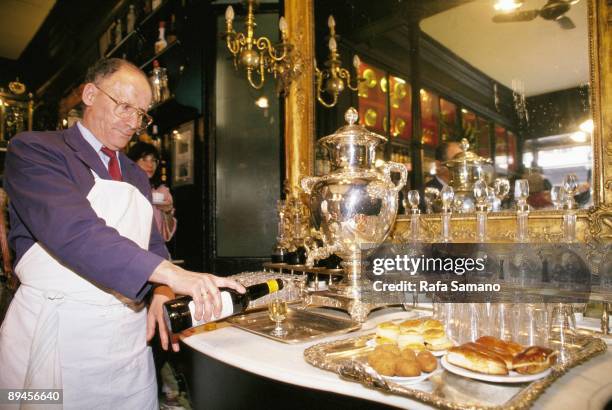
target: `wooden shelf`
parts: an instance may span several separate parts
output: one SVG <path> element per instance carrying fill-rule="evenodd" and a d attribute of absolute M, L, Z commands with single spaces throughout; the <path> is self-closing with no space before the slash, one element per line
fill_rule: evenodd
<path fill-rule="evenodd" d="M 145 16 L 144 19 L 140 21 L 133 31 L 129 33 L 112 49 L 103 56 L 106 58 L 108 58 L 114 55 L 129 39 L 138 34 L 141 34 L 145 26 L 152 18 L 160 13 L 162 9 L 164 9 L 166 5 L 170 4 L 173 0 L 165 0 L 160 6 Z"/>
<path fill-rule="evenodd" d="M 180 40 L 177 40 L 169 44 L 161 51 L 153 56 L 144 63 L 138 67 L 142 70 L 149 65 L 155 60 L 159 59 L 164 55 L 177 46 L 181 44 Z"/>

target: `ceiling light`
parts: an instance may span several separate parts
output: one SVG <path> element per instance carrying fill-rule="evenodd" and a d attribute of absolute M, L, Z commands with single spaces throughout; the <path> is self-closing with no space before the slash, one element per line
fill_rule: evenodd
<path fill-rule="evenodd" d="M 522 1 L 512 0 L 497 0 L 497 1 L 494 5 L 494 9 L 498 11 L 505 12 L 510 12 L 522 6 Z"/>
<path fill-rule="evenodd" d="M 592 119 L 588 119 L 580 124 L 579 127 L 580 130 L 586 133 L 592 133 L 594 128 L 594 123 Z"/>
<path fill-rule="evenodd" d="M 586 142 L 587 138 L 587 134 L 585 132 L 581 131 L 578 131 L 571 134 L 570 137 L 574 142 L 583 143 L 581 142 Z"/>
<path fill-rule="evenodd" d="M 267 98 L 268 97 L 262 96 L 256 100 L 255 103 L 256 106 L 263 109 L 269 108 L 269 102 Z"/>

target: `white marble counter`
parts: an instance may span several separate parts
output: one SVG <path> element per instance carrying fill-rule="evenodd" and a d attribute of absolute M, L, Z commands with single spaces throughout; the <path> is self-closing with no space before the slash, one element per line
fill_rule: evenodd
<path fill-rule="evenodd" d="M 317 340 L 313 342 L 294 345 L 284 344 L 231 327 L 225 327 L 213 331 L 200 333 L 184 338 L 183 342 L 195 350 L 231 366 L 271 379 L 304 387 L 357 397 L 402 408 L 425 409 L 431 407 L 405 397 L 386 394 L 377 390 L 368 388 L 360 384 L 344 380 L 334 373 L 322 370 L 309 365 L 303 358 L 303 350 L 315 343 L 354 336 L 360 333 L 371 332 L 377 323 L 394 318 L 407 316 L 407 312 L 385 311 L 368 320 L 360 332 Z M 553 384 L 535 403 L 534 409 L 601 409 L 612 396 L 612 352 L 609 351 L 573 369 Z"/>

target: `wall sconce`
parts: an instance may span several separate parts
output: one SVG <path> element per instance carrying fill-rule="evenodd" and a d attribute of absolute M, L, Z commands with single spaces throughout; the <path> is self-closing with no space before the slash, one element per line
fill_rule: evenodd
<path fill-rule="evenodd" d="M 261 89 L 265 82 L 265 72 L 273 74 L 274 78 L 280 77 L 284 90 L 295 76 L 299 74 L 295 66 L 295 58 L 292 45 L 288 43 L 287 24 L 283 16 L 279 18 L 279 27 L 281 34 L 281 43 L 275 47 L 269 39 L 263 36 L 258 38 L 254 36 L 254 29 L 256 25 L 253 11 L 254 5 L 254 0 L 247 0 L 246 33 L 236 33 L 233 28 L 234 11 L 231 5 L 227 7 L 225 14 L 226 26 L 225 38 L 227 47 L 234 58 L 234 65 L 237 70 L 239 65 L 245 66 L 248 83 L 255 89 Z"/>
<path fill-rule="evenodd" d="M 344 90 L 345 86 L 354 91 L 357 91 L 359 81 L 364 80 L 357 77 L 354 86 L 351 82 L 351 73 L 343 67 L 337 51 L 337 36 L 335 30 L 335 20 L 331 14 L 328 19 L 328 25 L 330 32 L 328 46 L 330 51 L 328 60 L 324 63 L 325 68 L 321 70 L 318 68 L 315 60 L 315 72 L 317 88 L 317 100 L 323 105 L 328 108 L 335 106 L 337 102 L 339 94 Z M 360 63 L 359 57 L 356 54 L 353 59 L 353 66 L 355 67 L 356 73 Z M 332 100 L 328 102 L 322 97 L 325 92 L 332 96 Z"/>

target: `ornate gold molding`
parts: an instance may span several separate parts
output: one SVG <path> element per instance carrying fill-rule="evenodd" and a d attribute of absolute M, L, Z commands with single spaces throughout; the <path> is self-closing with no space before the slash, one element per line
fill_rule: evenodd
<path fill-rule="evenodd" d="M 289 43 L 294 44 L 303 57 L 303 66 L 302 73 L 290 86 L 289 93 L 285 98 L 285 127 L 284 131 L 285 147 L 285 164 L 287 187 L 291 195 L 298 196 L 300 192 L 299 183 L 302 176 L 312 175 L 313 168 L 314 101 L 314 70 L 312 62 L 314 57 L 314 9 L 313 0 L 284 0 L 285 16 L 288 25 Z"/>
<path fill-rule="evenodd" d="M 609 242 L 612 238 L 612 0 L 588 0 L 589 47 L 592 113 L 595 126 L 593 137 L 593 195 L 594 205 L 591 209 L 578 211 L 577 226 L 577 240 L 582 241 L 600 241 Z M 287 176 L 292 192 L 296 194 L 300 176 L 311 174 L 314 142 L 314 109 L 313 68 L 311 63 L 314 58 L 314 19 L 313 0 L 285 0 L 285 8 L 289 25 L 291 42 L 301 49 L 304 60 L 304 75 L 292 86 L 291 94 L 286 100 L 286 122 L 285 129 Z M 561 237 L 562 212 L 554 211 L 535 211 L 529 215 L 530 239 L 536 241 L 558 241 Z M 516 218 L 512 212 L 491 214 L 488 225 L 490 242 L 513 242 L 516 229 Z M 453 234 L 456 241 L 473 241 L 475 237 L 475 215 L 458 215 L 452 220 Z M 423 215 L 422 230 L 425 236 L 435 237 L 440 229 L 439 216 Z M 409 217 L 399 216 L 391 239 L 398 241 L 407 240 L 409 233 Z"/>

